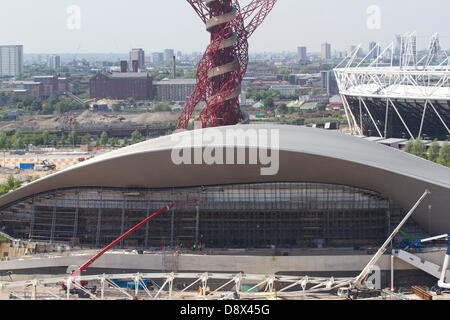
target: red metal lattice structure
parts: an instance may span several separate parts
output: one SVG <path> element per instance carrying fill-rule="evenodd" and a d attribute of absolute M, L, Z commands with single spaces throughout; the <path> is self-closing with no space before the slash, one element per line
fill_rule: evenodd
<path fill-rule="evenodd" d="M 186 129 L 193 116 L 194 110 L 200 102 L 205 102 L 205 106 L 201 111 L 197 121 L 201 122 L 203 128 L 237 124 L 243 120 L 244 116 L 240 109 L 239 100 L 242 80 L 248 65 L 248 39 L 261 24 L 273 8 L 277 0 L 252 0 L 246 7 L 241 8 L 238 0 L 187 0 L 205 24 L 207 30 L 211 35 L 210 44 L 198 64 L 197 77 L 197 85 L 180 116 L 177 129 Z"/>

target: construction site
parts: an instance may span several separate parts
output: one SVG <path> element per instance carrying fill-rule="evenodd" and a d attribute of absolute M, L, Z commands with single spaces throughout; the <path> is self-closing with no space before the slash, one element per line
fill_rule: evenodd
<path fill-rule="evenodd" d="M 31 183 L 0 198 L 0 217 L 3 239 L 0 268 L 3 297 L 10 299 L 212 299 L 417 299 L 419 292 L 424 299 L 446 299 L 447 256 L 448 236 L 442 233 L 448 223 L 438 215 L 445 212 L 448 188 L 425 178 L 410 178 L 416 171 L 400 175 L 381 169 L 377 174 L 368 167 L 374 152 L 379 152 L 383 161 L 400 157 L 427 169 L 430 176 L 445 178 L 448 169 L 379 144 L 320 129 L 280 125 L 282 143 L 280 172 L 266 181 L 255 182 L 255 169 L 251 165 L 231 166 L 175 166 L 170 159 L 170 151 L 174 144 L 171 136 L 165 136 L 95 157 Z M 344 164 L 339 162 L 335 153 L 310 159 L 305 151 L 287 151 L 292 140 L 296 146 L 305 146 L 302 140 L 311 142 L 307 147 L 331 150 L 326 146 L 340 144 L 344 156 L 352 159 L 351 173 L 357 160 L 362 164 L 358 176 L 373 187 L 368 188 L 354 180 Z M 388 188 L 401 182 L 409 189 Z M 412 194 L 410 200 L 405 204 L 403 199 Z M 424 184 L 431 190 L 424 192 Z M 309 171 L 300 170 L 305 165 Z"/>
<path fill-rule="evenodd" d="M 75 111 L 69 115 L 50 115 L 28 116 L 21 120 L 9 121 L 0 121 L 0 131 L 9 131 L 14 130 L 33 131 L 54 130 L 67 134 L 73 131 L 80 135 L 89 133 L 92 135 L 99 135 L 104 131 L 108 132 L 112 136 L 123 137 L 128 136 L 135 130 L 150 130 L 148 137 L 163 135 L 169 130 L 173 129 L 173 124 L 179 116 L 175 113 L 167 112 L 147 112 L 125 113 L 97 112 L 86 110 L 84 111 Z"/>

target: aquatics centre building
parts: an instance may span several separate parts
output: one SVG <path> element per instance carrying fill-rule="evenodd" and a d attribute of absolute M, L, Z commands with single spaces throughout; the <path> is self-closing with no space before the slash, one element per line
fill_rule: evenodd
<path fill-rule="evenodd" d="M 99 247 L 106 245 L 150 214 L 171 203 L 182 200 L 199 199 L 198 203 L 176 208 L 159 216 L 121 242 L 122 247 L 142 248 L 183 245 L 187 247 L 199 242 L 210 248 L 265 248 L 269 247 L 298 248 L 317 246 L 341 247 L 382 243 L 404 215 L 427 189 L 431 192 L 414 213 L 411 222 L 419 229 L 431 234 L 447 233 L 450 228 L 450 169 L 395 149 L 341 133 L 300 126 L 251 124 L 187 131 L 150 140 L 99 156 L 28 184 L 0 198 L 0 230 L 16 238 L 40 242 Z M 226 137 L 231 132 L 236 135 L 233 141 L 216 139 L 207 146 L 193 136 L 200 134 L 204 137 Z M 216 159 L 223 155 L 225 161 L 195 161 L 195 155 L 205 155 L 207 147 L 216 150 L 212 153 Z M 269 149 L 272 170 L 263 174 L 270 164 L 261 162 L 263 151 Z M 258 137 L 276 137 L 276 141 L 252 140 L 256 131 Z M 193 161 L 180 163 L 180 154 L 189 156 Z M 225 159 L 229 150 L 233 150 L 232 159 Z M 245 155 L 244 161 L 238 159 L 239 155 Z"/>

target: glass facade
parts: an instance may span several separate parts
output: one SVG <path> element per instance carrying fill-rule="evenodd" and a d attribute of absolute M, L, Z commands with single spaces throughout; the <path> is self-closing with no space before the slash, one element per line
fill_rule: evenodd
<path fill-rule="evenodd" d="M 340 185 L 309 183 L 264 183 L 183 188 L 153 189 L 80 188 L 52 191 L 22 200 L 0 211 L 0 227 L 7 233 L 15 237 L 54 243 L 64 243 L 89 247 L 102 247 L 109 243 L 151 214 L 168 204 L 182 200 L 199 199 L 199 203 L 177 208 L 162 214 L 123 240 L 120 246 L 138 248 L 183 246 L 188 248 L 199 242 L 210 248 L 265 248 L 274 246 L 288 248 L 315 247 L 320 244 L 327 246 L 348 246 L 380 243 L 386 238 L 390 230 L 390 219 L 397 209 L 384 197 L 376 192 Z"/>

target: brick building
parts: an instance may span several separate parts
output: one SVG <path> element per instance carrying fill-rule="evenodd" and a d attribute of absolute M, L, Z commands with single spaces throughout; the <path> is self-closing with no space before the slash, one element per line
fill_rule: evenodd
<path fill-rule="evenodd" d="M 10 88 L 9 92 L 13 93 L 14 92 L 20 93 L 24 96 L 41 99 L 46 99 L 52 95 L 61 95 L 71 91 L 71 86 L 67 78 L 63 77 L 55 76 L 37 76 L 33 78 L 33 81 L 13 81 L 9 82 Z"/>
<path fill-rule="evenodd" d="M 103 98 L 122 99 L 133 98 L 136 100 L 151 100 L 153 97 L 153 83 L 151 75 L 148 73 L 99 73 L 90 79 L 90 98 L 103 99 Z"/>

